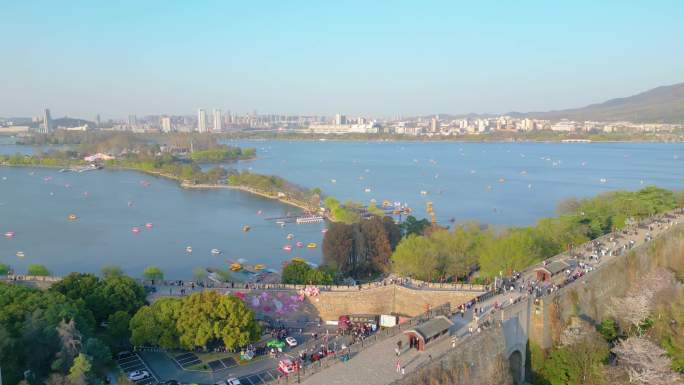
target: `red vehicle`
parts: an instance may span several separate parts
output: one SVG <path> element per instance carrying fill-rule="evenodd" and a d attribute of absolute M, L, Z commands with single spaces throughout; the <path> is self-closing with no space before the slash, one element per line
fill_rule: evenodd
<path fill-rule="evenodd" d="M 296 370 L 296 365 L 289 359 L 284 359 L 279 361 L 278 370 L 284 374 L 285 375 L 292 373 Z"/>
<path fill-rule="evenodd" d="M 344 332 L 350 329 L 352 325 L 351 321 L 349 316 L 345 315 L 343 315 L 338 318 L 338 330 Z"/>

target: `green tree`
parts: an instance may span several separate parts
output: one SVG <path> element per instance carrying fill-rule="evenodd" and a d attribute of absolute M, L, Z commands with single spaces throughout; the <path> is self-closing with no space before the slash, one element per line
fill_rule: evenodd
<path fill-rule="evenodd" d="M 84 346 L 84 352 L 91 360 L 93 371 L 101 373 L 109 366 L 113 363 L 111 350 L 109 348 L 104 342 L 97 338 L 88 338 Z"/>
<path fill-rule="evenodd" d="M 103 280 L 93 294 L 95 301 L 94 301 L 92 310 L 95 317 L 100 322 L 106 320 L 112 314 L 120 310 L 133 314 L 139 308 L 144 304 L 145 298 L 144 287 L 130 277 L 122 276 L 115 276 Z"/>
<path fill-rule="evenodd" d="M 413 235 L 422 235 L 426 229 L 430 227 L 430 222 L 426 219 L 417 220 L 414 216 L 409 215 L 404 222 L 401 223 L 400 228 L 402 229 L 404 236 Z"/>
<path fill-rule="evenodd" d="M 149 266 L 144 269 L 143 275 L 146 279 L 151 280 L 162 280 L 164 277 L 163 271 L 158 267 L 156 266 Z"/>
<path fill-rule="evenodd" d="M 333 280 L 330 274 L 317 268 L 313 268 L 305 262 L 297 260 L 293 260 L 286 265 L 283 269 L 282 276 L 282 282 L 288 284 L 300 284 L 323 285 L 331 284 Z"/>
<path fill-rule="evenodd" d="M 312 268 L 306 263 L 298 260 L 294 260 L 290 262 L 283 268 L 281 277 L 282 283 L 289 284 L 306 284 L 307 275 Z"/>
<path fill-rule="evenodd" d="M 122 347 L 126 345 L 130 338 L 130 327 L 131 315 L 125 311 L 119 310 L 109 316 L 107 323 L 107 335 L 111 341 L 111 345 L 117 347 Z"/>
<path fill-rule="evenodd" d="M 70 368 L 68 378 L 72 385 L 88 385 L 92 367 L 90 357 L 82 353 L 81 352 L 74 360 L 73 364 Z"/>
<path fill-rule="evenodd" d="M 94 299 L 90 299 L 95 291 L 96 291 L 100 284 L 100 279 L 93 274 L 71 273 L 61 280 L 53 284 L 49 289 L 51 291 L 57 292 L 62 294 L 68 298 L 76 301 L 83 300 L 87 304 L 91 303 Z"/>
<path fill-rule="evenodd" d="M 11 268 L 10 266 L 6 264 L 0 263 L 0 276 L 4 276 L 9 274 L 11 270 Z"/>
<path fill-rule="evenodd" d="M 607 318 L 600 323 L 597 327 L 597 330 L 606 341 L 610 343 L 616 341 L 620 335 L 618 323 L 612 318 Z"/>
<path fill-rule="evenodd" d="M 519 271 L 541 260 L 545 257 L 550 256 L 543 253 L 543 245 L 530 228 L 514 228 L 497 237 L 491 238 L 484 243 L 480 251 L 479 260 L 480 271 L 483 276 L 492 277 L 500 274 L 509 275 L 514 271 Z"/>
<path fill-rule="evenodd" d="M 431 281 L 440 275 L 440 264 L 438 252 L 433 242 L 428 238 L 411 234 L 403 239 L 399 244 L 392 256 L 393 269 L 398 275 L 408 276 L 422 280 Z"/>
<path fill-rule="evenodd" d="M 184 298 L 177 324 L 180 335 L 180 343 L 183 348 L 205 347 L 212 340 L 221 340 L 227 349 L 232 349 L 245 346 L 257 340 L 260 336 L 260 328 L 254 318 L 254 313 L 237 297 L 222 295 L 214 291 L 203 291 Z"/>
<path fill-rule="evenodd" d="M 33 276 L 47 276 L 51 275 L 51 273 L 45 266 L 38 264 L 30 264 L 27 269 L 27 274 Z"/>
<path fill-rule="evenodd" d="M 184 301 L 176 298 L 163 298 L 156 301 L 150 306 L 145 306 L 139 309 L 137 313 L 131 318 L 130 325 L 131 335 L 130 340 L 133 345 L 150 345 L 159 346 L 167 349 L 171 349 L 179 347 L 179 334 L 177 324 L 181 309 Z"/>
<path fill-rule="evenodd" d="M 160 338 L 159 338 L 161 330 L 155 316 L 154 311 L 151 306 L 142 306 L 131 319 L 130 324 L 130 328 L 131 334 L 130 341 L 134 346 L 149 345 L 158 345 Z"/>
<path fill-rule="evenodd" d="M 563 346 L 552 351 L 544 362 L 542 373 L 545 379 L 552 385 L 598 385 L 604 382 L 602 369 L 603 364 L 609 353 L 608 344 L 600 338 L 596 338 L 592 337 L 587 337 L 571 345 Z"/>

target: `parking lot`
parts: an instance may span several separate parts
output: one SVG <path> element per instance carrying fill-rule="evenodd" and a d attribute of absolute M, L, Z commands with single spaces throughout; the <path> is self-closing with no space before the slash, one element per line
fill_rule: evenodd
<path fill-rule="evenodd" d="M 270 369 L 265 371 L 241 377 L 239 377 L 240 382 L 245 385 L 259 385 L 269 381 L 275 380 L 282 375 L 277 369 Z"/>
<path fill-rule="evenodd" d="M 174 356 L 174 358 L 179 365 L 180 366 L 184 369 L 186 369 L 194 365 L 201 363 L 201 361 L 194 353 L 186 352 L 188 353 L 184 353 Z"/>
<path fill-rule="evenodd" d="M 137 385 L 153 385 L 158 383 L 159 381 L 158 377 L 155 374 L 147 365 L 138 355 L 137 353 L 131 353 L 122 355 L 116 359 L 118 365 L 122 372 L 126 375 L 131 372 L 137 370 L 145 370 L 151 375 L 148 378 L 133 382 Z"/>

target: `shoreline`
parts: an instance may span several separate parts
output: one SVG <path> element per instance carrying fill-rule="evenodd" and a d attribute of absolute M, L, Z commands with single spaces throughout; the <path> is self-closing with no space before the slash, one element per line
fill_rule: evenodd
<path fill-rule="evenodd" d="M 267 193 L 256 190 L 246 186 L 238 185 L 208 184 L 194 184 L 189 181 L 173 175 L 159 172 L 149 171 L 126 167 L 104 167 L 103 170 L 116 171 L 131 171 L 171 180 L 178 182 L 178 186 L 183 189 L 227 189 L 238 190 L 253 195 L 272 200 L 307 211 L 311 211 L 311 208 L 302 203 L 271 195 Z M 61 169 L 72 166 L 57 165 L 53 166 L 49 165 L 16 165 L 1 163 L 0 167 L 14 167 L 33 168 L 56 169 Z M 326 215 L 322 216 L 327 220 L 332 220 Z"/>

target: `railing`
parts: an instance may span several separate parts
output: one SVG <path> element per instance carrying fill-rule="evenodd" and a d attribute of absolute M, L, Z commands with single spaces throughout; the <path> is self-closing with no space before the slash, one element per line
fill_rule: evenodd
<path fill-rule="evenodd" d="M 16 281 L 39 282 L 48 282 L 52 283 L 57 282 L 62 280 L 62 278 L 57 276 L 43 276 L 23 275 L 12 274 L 5 276 L 0 276 L 0 280 L 5 281 Z"/>
<path fill-rule="evenodd" d="M 186 288 L 191 287 L 205 289 L 257 290 L 282 290 L 297 291 L 314 286 L 323 292 L 346 292 L 370 290 L 395 285 L 411 289 L 420 290 L 433 290 L 475 292 L 487 292 L 490 286 L 475 284 L 431 283 L 414 280 L 407 278 L 398 278 L 400 279 L 378 281 L 374 282 L 355 285 L 312 285 L 290 284 L 266 283 L 232 282 L 223 283 L 211 282 L 206 283 L 194 281 L 178 280 L 152 280 L 146 279 L 140 280 L 142 284 L 154 286 L 174 286 Z"/>

